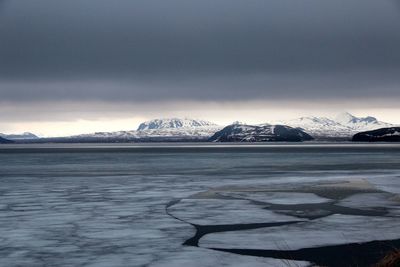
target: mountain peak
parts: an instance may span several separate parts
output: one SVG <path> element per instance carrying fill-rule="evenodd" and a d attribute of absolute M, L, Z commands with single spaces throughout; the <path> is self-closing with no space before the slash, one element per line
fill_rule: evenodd
<path fill-rule="evenodd" d="M 336 116 L 334 120 L 341 123 L 348 123 L 353 121 L 355 121 L 353 120 L 357 118 L 348 112 L 343 112 L 341 113 L 340 113 Z"/>
<path fill-rule="evenodd" d="M 202 120 L 198 120 L 187 118 L 164 118 L 162 119 L 155 119 L 144 122 L 140 124 L 137 130 L 140 131 L 148 130 L 165 129 L 174 129 L 179 128 L 196 127 L 217 126 L 217 125 L 211 122 Z"/>
<path fill-rule="evenodd" d="M 234 122 L 230 124 L 232 125 L 246 125 L 246 123 L 239 121 L 234 121 Z"/>
<path fill-rule="evenodd" d="M 335 120 L 343 124 L 367 124 L 377 124 L 379 123 L 377 119 L 376 118 L 371 116 L 363 117 L 357 117 L 347 112 L 343 112 L 336 116 Z"/>

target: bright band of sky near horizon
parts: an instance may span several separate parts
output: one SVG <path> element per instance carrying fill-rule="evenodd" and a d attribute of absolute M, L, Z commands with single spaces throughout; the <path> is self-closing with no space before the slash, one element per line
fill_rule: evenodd
<path fill-rule="evenodd" d="M 152 0 L 122 1 L 90 0 L 84 1 L 22 0 L 16 1 L 0 0 L 0 132 L 10 133 L 30 131 L 43 136 L 59 136 L 100 131 L 134 130 L 144 120 L 167 117 L 190 117 L 208 120 L 223 125 L 236 121 L 261 123 L 307 116 L 334 116 L 341 111 L 348 111 L 358 116 L 375 116 L 381 121 L 400 123 L 400 5 L 399 0 L 343 0 L 331 1 L 309 0 L 273 0 L 269 1 L 213 0 Z"/>
<path fill-rule="evenodd" d="M 291 108 L 291 103 L 284 104 L 274 103 L 267 104 L 263 102 L 241 103 L 192 103 L 175 104 L 153 103 L 152 107 L 161 107 L 162 111 L 147 110 L 142 107 L 135 109 L 128 104 L 124 105 L 108 107 L 107 104 L 92 105 L 84 110 L 75 107 L 76 103 L 62 105 L 56 108 L 43 106 L 34 108 L 30 106 L 28 111 L 20 107 L 12 109 L 12 113 L 19 111 L 25 113 L 26 120 L 9 120 L 2 118 L 4 123 L 0 123 L 0 132 L 11 133 L 21 133 L 27 130 L 43 137 L 64 136 L 105 131 L 108 132 L 126 130 L 136 130 L 140 123 L 153 118 L 165 118 L 170 117 L 203 119 L 208 120 L 220 125 L 227 125 L 235 121 L 257 124 L 297 118 L 301 116 L 324 116 L 334 118 L 340 111 L 344 111 L 344 106 L 337 103 L 326 104 L 322 107 L 311 104 L 295 109 Z M 349 110 L 353 115 L 362 116 L 373 114 L 380 120 L 395 124 L 399 123 L 398 115 L 400 110 L 394 108 L 390 109 L 376 108 L 367 109 L 355 108 Z M 58 110 L 67 107 L 73 109 L 62 113 L 62 120 Z M 47 114 L 49 109 L 57 111 L 52 115 Z M 34 109 L 33 115 L 28 113 Z"/>

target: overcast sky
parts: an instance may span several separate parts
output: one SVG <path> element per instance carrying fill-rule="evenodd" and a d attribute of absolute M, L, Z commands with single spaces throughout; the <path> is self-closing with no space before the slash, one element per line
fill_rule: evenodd
<path fill-rule="evenodd" d="M 141 120 L 169 116 L 191 116 L 226 123 L 236 120 L 259 122 L 301 115 L 327 115 L 346 110 L 362 115 L 377 115 L 383 120 L 398 122 L 400 93 L 400 3 L 396 0 L 212 0 L 63 0 L 0 0 L 0 132 L 35 131 L 45 135 L 61 135 L 81 132 L 134 129 Z"/>

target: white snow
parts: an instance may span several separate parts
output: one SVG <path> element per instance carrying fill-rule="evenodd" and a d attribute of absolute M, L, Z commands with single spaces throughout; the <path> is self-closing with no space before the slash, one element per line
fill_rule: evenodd
<path fill-rule="evenodd" d="M 217 126 L 217 125 L 211 122 L 202 120 L 197 120 L 186 118 L 182 119 L 178 118 L 167 118 L 163 119 L 156 119 L 148 121 L 141 123 L 137 130 L 139 131 L 150 130 L 154 130 L 177 128 L 182 128 L 203 127 L 207 127 L 211 126 L 213 127 Z"/>
<path fill-rule="evenodd" d="M 394 133 L 389 133 L 382 136 L 396 136 L 400 135 L 400 132 L 396 131 L 392 132 Z"/>

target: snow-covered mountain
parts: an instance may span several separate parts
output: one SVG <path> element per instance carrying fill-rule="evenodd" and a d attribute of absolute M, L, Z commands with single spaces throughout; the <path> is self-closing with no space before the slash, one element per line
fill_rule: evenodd
<path fill-rule="evenodd" d="M 21 134 L 6 134 L 0 133 L 0 137 L 7 138 L 5 139 L 12 140 L 19 140 L 34 139 L 38 139 L 39 137 L 32 133 L 28 132 L 25 132 Z"/>
<path fill-rule="evenodd" d="M 150 120 L 140 124 L 137 130 L 110 132 L 98 132 L 89 134 L 85 134 L 61 138 L 40 138 L 30 133 L 26 133 L 19 135 L 0 135 L 0 136 L 10 140 L 21 142 L 111 142 L 122 142 L 171 141 L 205 141 L 209 140 L 216 141 L 215 135 L 218 131 L 223 136 L 218 139 L 233 139 L 236 141 L 283 141 L 281 137 L 292 133 L 301 139 L 303 134 L 307 138 L 306 134 L 311 136 L 318 140 L 350 140 L 353 135 L 357 133 L 376 129 L 393 127 L 395 125 L 379 121 L 375 118 L 370 116 L 366 117 L 356 117 L 348 113 L 342 113 L 333 118 L 321 117 L 302 117 L 294 120 L 280 121 L 268 124 L 254 125 L 248 125 L 238 122 L 226 127 L 220 126 L 208 121 L 201 120 L 172 118 Z M 300 132 L 291 131 L 292 127 L 295 130 Z M 290 134 L 290 138 L 295 138 Z M 227 130 L 232 131 L 229 134 Z"/>
<path fill-rule="evenodd" d="M 140 124 L 136 132 L 139 138 L 167 138 L 171 139 L 175 138 L 182 139 L 206 139 L 213 135 L 217 131 L 221 129 L 222 127 L 214 123 L 208 121 L 191 119 L 187 118 L 182 119 L 176 118 L 166 118 L 164 119 L 156 119 L 144 122 Z"/>
<path fill-rule="evenodd" d="M 263 125 L 249 125 L 236 123 L 231 125 L 230 125 L 215 133 L 209 140 L 213 142 L 271 142 L 278 141 L 295 142 L 308 141 L 314 139 L 302 130 L 282 125 L 271 125 L 267 124 Z"/>
<path fill-rule="evenodd" d="M 375 118 L 370 116 L 366 117 L 356 117 L 351 114 L 347 112 L 338 114 L 335 118 L 319 117 L 302 117 L 297 119 L 284 121 L 280 121 L 280 123 L 293 127 L 302 129 L 317 139 L 340 138 L 351 138 L 355 134 L 361 131 L 367 131 L 387 127 L 392 127 L 393 125 L 389 123 L 379 121 Z"/>
<path fill-rule="evenodd" d="M 131 140 L 137 139 L 139 137 L 138 136 L 135 131 L 117 131 L 115 132 L 98 132 L 86 134 L 82 134 L 68 137 L 66 138 L 79 139 L 105 139 L 103 140 L 112 139 Z"/>
<path fill-rule="evenodd" d="M 372 130 L 385 127 L 390 127 L 394 125 L 389 123 L 379 121 L 374 117 L 369 116 L 365 117 L 356 117 L 351 114 L 347 112 L 343 112 L 345 113 L 341 113 L 336 116 L 335 121 L 336 121 L 354 130 L 355 131 L 360 131 Z"/>
<path fill-rule="evenodd" d="M 192 141 L 190 140 L 197 141 L 206 140 L 216 132 L 220 130 L 222 127 L 210 122 L 202 120 L 171 118 L 165 119 L 156 119 L 144 122 L 140 124 L 137 130 L 112 132 L 99 132 L 91 134 L 78 135 L 70 138 L 83 139 L 87 141 L 91 139 L 101 140 L 138 141 Z"/>
<path fill-rule="evenodd" d="M 174 118 L 168 118 L 164 119 L 156 119 L 144 122 L 140 124 L 137 130 L 139 131 L 150 130 L 171 129 L 183 128 L 212 127 L 216 127 L 217 125 L 211 122 L 202 120 L 197 120 L 185 118 L 184 119 Z"/>

